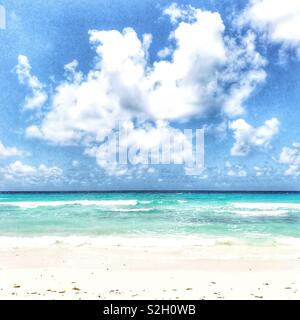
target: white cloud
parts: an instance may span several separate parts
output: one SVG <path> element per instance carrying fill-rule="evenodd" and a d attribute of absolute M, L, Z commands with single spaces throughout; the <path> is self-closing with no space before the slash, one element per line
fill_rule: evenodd
<path fill-rule="evenodd" d="M 228 176 L 239 177 L 245 177 L 247 176 L 247 172 L 243 169 L 239 168 L 236 169 L 238 170 L 231 169 L 227 172 Z"/>
<path fill-rule="evenodd" d="M 65 73 L 67 80 L 72 81 L 76 82 L 74 83 L 79 83 L 81 82 L 83 78 L 83 74 L 80 72 L 76 72 L 78 65 L 79 64 L 77 60 L 73 60 L 73 61 L 69 63 L 64 66 Z"/>
<path fill-rule="evenodd" d="M 173 51 L 170 61 L 163 60 L 155 63 L 150 78 L 154 84 L 158 84 L 149 96 L 150 102 L 149 106 L 151 114 L 155 117 L 171 120 L 190 118 L 195 115 L 199 117 L 215 112 L 220 111 L 228 116 L 235 116 L 243 113 L 244 109 L 243 103 L 253 91 L 257 84 L 263 82 L 266 75 L 263 69 L 265 61 L 255 50 L 255 39 L 253 35 L 249 34 L 237 44 L 236 40 L 224 36 L 225 27 L 219 14 L 195 9 L 190 12 L 190 18 L 180 22 L 170 36 L 171 40 L 176 41 L 176 47 Z"/>
<path fill-rule="evenodd" d="M 6 167 L 6 173 L 16 175 L 20 175 L 24 176 L 36 174 L 36 168 L 28 165 L 23 164 L 21 161 L 17 161 L 13 163 Z"/>
<path fill-rule="evenodd" d="M 189 5 L 181 5 L 181 6 L 174 2 L 169 6 L 164 9 L 163 14 L 169 16 L 171 22 L 174 24 L 178 23 L 181 20 L 186 20 L 190 21 L 193 19 L 195 15 L 197 10 L 193 7 Z"/>
<path fill-rule="evenodd" d="M 258 127 L 254 127 L 249 124 L 243 119 L 239 119 L 234 121 L 230 124 L 230 128 L 234 131 L 234 136 L 235 142 L 231 150 L 231 155 L 236 156 L 244 156 L 248 155 L 252 148 L 257 147 L 267 147 L 273 138 L 279 131 L 280 122 L 277 118 L 273 118 L 265 121 L 263 125 Z"/>
<path fill-rule="evenodd" d="M 48 167 L 42 164 L 37 167 L 24 164 L 20 161 L 16 161 L 3 169 L 1 171 L 3 175 L 6 180 L 17 180 L 24 179 L 29 182 L 31 181 L 41 180 L 56 179 L 62 176 L 62 170 L 57 167 Z"/>
<path fill-rule="evenodd" d="M 152 167 L 151 167 L 146 171 L 151 174 L 152 174 L 156 172 L 156 170 Z"/>
<path fill-rule="evenodd" d="M 282 44 L 286 48 L 294 48 L 298 53 L 300 58 L 300 0 L 252 0 L 242 15 L 239 22 L 242 24 L 249 24 L 256 29 L 266 34 L 267 38 L 272 42 Z"/>
<path fill-rule="evenodd" d="M 165 48 L 159 51 L 157 55 L 158 55 L 159 58 L 163 59 L 170 56 L 172 53 L 172 49 L 167 47 L 165 47 Z"/>
<path fill-rule="evenodd" d="M 131 122 L 126 123 L 120 130 L 111 135 L 111 137 L 99 146 L 86 149 L 85 153 L 90 156 L 95 157 L 99 166 L 103 168 L 109 175 L 118 175 L 131 174 L 126 162 L 134 165 L 141 166 L 149 164 L 160 164 L 161 162 L 173 164 L 181 164 L 185 165 L 185 169 L 189 170 L 194 161 L 193 146 L 191 142 L 188 138 L 182 131 L 171 127 L 165 122 L 159 121 L 154 124 L 148 123 L 143 123 L 142 125 L 136 126 Z M 122 160 L 117 163 L 115 155 L 119 155 L 118 151 L 125 156 L 125 161 Z M 165 155 L 165 159 L 160 158 L 162 153 Z M 116 141 L 118 141 L 118 150 L 116 150 Z M 126 157 L 128 149 L 128 159 Z"/>
<path fill-rule="evenodd" d="M 300 175 L 300 144 L 298 143 L 293 143 L 292 148 L 288 147 L 283 147 L 278 162 L 282 164 L 286 164 L 289 165 L 288 169 L 283 173 L 287 176 L 296 176 Z"/>
<path fill-rule="evenodd" d="M 31 91 L 30 95 L 26 96 L 25 101 L 25 109 L 37 109 L 41 107 L 45 103 L 48 98 L 47 94 L 44 90 L 44 87 L 37 77 L 31 74 L 31 67 L 27 57 L 23 55 L 18 55 L 18 63 L 16 67 L 16 72 L 18 76 L 19 82 L 27 87 Z"/>
<path fill-rule="evenodd" d="M 170 36 L 170 44 L 160 52 L 171 55 L 169 60 L 161 59 L 150 64 L 148 60 L 148 48 L 151 42 L 151 36 L 146 34 L 141 41 L 132 28 L 127 28 L 120 32 L 115 30 L 107 31 L 89 31 L 91 45 L 95 48 L 97 54 L 95 66 L 85 75 L 75 70 L 78 64 L 76 60 L 65 66 L 66 79 L 56 87 L 50 111 L 45 115 L 40 124 L 33 124 L 26 129 L 27 136 L 45 139 L 59 144 L 76 143 L 88 144 L 91 142 L 100 141 L 122 122 L 131 121 L 136 118 L 142 121 L 152 120 L 181 121 L 214 113 L 221 113 L 229 117 L 242 114 L 244 110 L 244 103 L 259 83 L 265 80 L 264 60 L 255 49 L 255 37 L 250 33 L 243 39 L 235 40 L 224 36 L 224 24 L 219 14 L 190 7 L 188 10 L 177 8 L 184 11 L 174 23 L 174 29 Z"/>
<path fill-rule="evenodd" d="M 0 140 L 0 158 L 9 157 L 21 156 L 25 154 L 25 152 L 14 147 L 6 147 Z"/>
<path fill-rule="evenodd" d="M 225 166 L 227 170 L 227 175 L 231 177 L 245 177 L 247 176 L 247 172 L 242 166 L 238 165 L 232 165 L 228 160 L 225 165 Z"/>
<path fill-rule="evenodd" d="M 296 164 L 296 165 L 300 164 L 300 144 L 298 143 L 293 143 L 292 148 L 287 147 L 283 147 L 282 151 L 280 155 L 279 163 L 286 164 Z"/>
<path fill-rule="evenodd" d="M 300 174 L 300 169 L 299 165 L 290 165 L 286 171 L 284 173 L 285 176 L 299 176 Z"/>
<path fill-rule="evenodd" d="M 43 114 L 39 123 L 32 123 L 26 130 L 27 137 L 43 139 L 58 144 L 78 144 L 84 146 L 87 154 L 96 158 L 99 165 L 112 174 L 122 175 L 128 172 L 128 168 L 99 160 L 106 146 L 105 138 L 118 129 L 120 124 L 129 123 L 134 124 L 130 130 L 131 147 L 135 147 L 142 142 L 146 145 L 162 142 L 165 138 L 165 131 L 179 134 L 169 123 L 179 121 L 188 121 L 192 119 L 214 115 L 227 119 L 243 114 L 245 109 L 245 102 L 259 84 L 263 83 L 266 77 L 264 69 L 266 62 L 256 50 L 254 33 L 249 33 L 241 38 L 231 38 L 225 34 L 225 27 L 219 13 L 196 9 L 190 6 L 180 7 L 174 4 L 163 12 L 171 18 L 172 29 L 167 45 L 158 52 L 159 59 L 150 64 L 148 50 L 153 36 L 146 34 L 140 39 L 133 28 L 125 28 L 122 32 L 115 30 L 105 31 L 93 30 L 89 32 L 90 43 L 97 53 L 94 66 L 85 74 L 77 70 L 79 64 L 76 59 L 65 65 L 65 80 L 59 83 L 54 90 L 49 109 Z M 33 89 L 33 96 L 44 93 L 42 84 L 30 72 L 30 66 L 26 57 L 20 55 L 17 70 L 20 81 Z M 43 103 L 33 102 L 39 99 L 32 99 L 32 103 L 27 103 L 27 107 L 37 107 Z M 157 123 L 167 123 L 163 130 Z"/>
<path fill-rule="evenodd" d="M 262 167 L 258 166 L 254 166 L 253 168 L 255 172 L 255 175 L 258 177 L 265 176 L 269 176 L 271 175 L 273 170 L 272 169 L 272 168 L 266 166 Z"/>

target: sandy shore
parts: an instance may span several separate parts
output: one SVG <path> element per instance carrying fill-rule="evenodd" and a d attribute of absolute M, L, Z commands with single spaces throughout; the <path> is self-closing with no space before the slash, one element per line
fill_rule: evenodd
<path fill-rule="evenodd" d="M 0 248 L 0 299 L 182 299 L 300 299 L 300 249 L 288 246 L 263 248 L 230 246 L 172 248 L 168 247 L 103 247 L 81 246 L 77 247 L 59 244 L 45 247 L 30 247 Z"/>

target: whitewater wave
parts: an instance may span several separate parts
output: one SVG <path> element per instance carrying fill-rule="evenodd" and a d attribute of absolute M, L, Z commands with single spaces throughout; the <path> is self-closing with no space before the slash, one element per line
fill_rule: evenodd
<path fill-rule="evenodd" d="M 51 207 L 68 206 L 72 205 L 89 206 L 133 206 L 137 205 L 138 201 L 136 200 L 77 200 L 73 201 L 44 201 L 38 202 L 40 201 L 32 202 L 21 201 L 17 202 L 0 202 L 0 206 L 10 206 L 19 207 L 25 209 L 31 209 L 41 207 Z"/>
<path fill-rule="evenodd" d="M 114 209 L 110 211 L 117 212 L 148 212 L 153 210 L 153 208 L 141 208 L 125 209 L 122 208 L 118 209 Z"/>
<path fill-rule="evenodd" d="M 300 247 L 300 238 L 286 237 L 278 237 L 277 239 L 276 237 L 276 242 L 281 245 L 287 245 Z"/>
<path fill-rule="evenodd" d="M 246 202 L 235 202 L 231 204 L 233 207 L 241 209 L 245 208 L 246 209 L 255 209 L 262 210 L 260 209 L 266 210 L 285 209 L 299 209 L 300 211 L 300 203 L 268 203 L 252 202 L 254 203 Z"/>
<path fill-rule="evenodd" d="M 250 216 L 248 217 L 255 216 L 284 216 L 288 214 L 288 211 L 286 210 L 261 210 L 257 211 L 253 210 L 236 210 L 231 212 L 240 216 Z"/>

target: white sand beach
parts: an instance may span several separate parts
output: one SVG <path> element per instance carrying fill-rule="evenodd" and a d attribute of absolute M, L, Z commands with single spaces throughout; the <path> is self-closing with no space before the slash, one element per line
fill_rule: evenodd
<path fill-rule="evenodd" d="M 27 246 L 5 247 L 0 248 L 0 299 L 300 299 L 300 249 L 291 246 L 271 247 L 246 247 L 232 246 L 198 247 L 194 246 L 177 248 L 144 246 L 134 247 L 113 246 L 109 247 L 83 246 L 73 246 L 62 244 L 58 244 L 50 246 L 31 247 Z"/>

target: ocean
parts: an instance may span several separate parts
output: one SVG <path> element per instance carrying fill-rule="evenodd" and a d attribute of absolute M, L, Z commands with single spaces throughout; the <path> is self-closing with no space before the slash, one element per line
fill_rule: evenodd
<path fill-rule="evenodd" d="M 179 245 L 185 243 L 204 246 L 223 245 L 268 245 L 272 246 L 294 244 L 300 243 L 300 193 L 208 193 L 178 192 L 162 193 L 158 192 L 92 193 L 0 193 L 0 246 L 11 243 L 24 244 L 50 242 L 57 243 L 62 242 L 71 243 L 79 245 L 88 243 L 141 245 L 147 241 L 153 244 Z"/>

